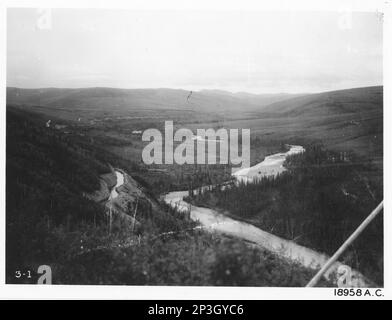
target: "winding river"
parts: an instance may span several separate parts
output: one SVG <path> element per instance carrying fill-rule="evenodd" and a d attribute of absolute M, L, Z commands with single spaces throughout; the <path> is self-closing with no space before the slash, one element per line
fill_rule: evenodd
<path fill-rule="evenodd" d="M 326 263 L 329 257 L 324 254 L 282 238 L 262 230 L 248 223 L 235 220 L 212 209 L 191 205 L 183 200 L 188 194 L 188 191 L 177 191 L 165 194 L 163 198 L 165 202 L 181 211 L 186 212 L 190 210 L 190 216 L 192 220 L 198 221 L 206 229 L 212 232 L 219 232 L 251 242 L 289 260 L 295 261 L 308 268 L 317 269 Z M 248 182 L 258 177 L 275 175 L 286 170 L 283 166 L 284 161 L 288 155 L 297 154 L 306 150 L 301 146 L 292 145 L 287 153 L 279 153 L 268 156 L 261 162 L 249 168 L 241 169 L 233 173 L 237 181 L 244 181 Z M 352 280 L 353 278 L 352 286 L 365 287 L 374 286 L 374 284 L 357 271 L 351 270 Z M 325 273 L 324 277 L 327 278 L 333 273 L 340 274 L 342 271 L 347 272 L 348 268 L 343 268 L 341 263 L 337 262 Z"/>
<path fill-rule="evenodd" d="M 284 161 L 286 160 L 287 156 L 304 152 L 306 150 L 301 146 L 295 145 L 291 145 L 289 151 L 285 153 L 278 153 L 268 156 L 261 162 L 253 166 L 248 168 L 244 168 L 237 171 L 233 174 L 237 181 L 250 182 L 255 179 L 265 176 L 273 176 L 278 174 L 286 170 L 283 166 Z"/>
<path fill-rule="evenodd" d="M 118 195 L 117 188 L 124 184 L 124 176 L 122 172 L 115 170 L 116 178 L 116 184 L 112 189 L 110 193 L 109 199 L 108 199 L 109 201 L 114 199 L 118 197 Z"/>

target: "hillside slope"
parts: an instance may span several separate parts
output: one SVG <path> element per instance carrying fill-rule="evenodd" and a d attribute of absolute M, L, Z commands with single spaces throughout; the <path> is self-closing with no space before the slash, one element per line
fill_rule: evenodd
<path fill-rule="evenodd" d="M 87 151 L 54 130 L 47 128 L 39 117 L 33 114 L 20 112 L 13 109 L 7 109 L 6 188 L 7 259 L 7 269 L 11 270 L 18 266 L 22 266 L 29 262 L 49 258 L 50 254 L 45 248 L 49 229 L 54 226 L 63 225 L 70 231 L 76 225 L 96 221 L 103 219 L 103 210 L 101 206 L 83 197 L 83 192 L 90 192 L 99 187 L 99 175 L 111 171 L 106 165 L 93 157 Z"/>
<path fill-rule="evenodd" d="M 232 128 L 251 128 L 252 134 L 263 140 L 274 139 L 295 144 L 303 144 L 322 143 L 329 149 L 341 152 L 353 152 L 360 156 L 373 161 L 382 169 L 383 145 L 383 87 L 367 87 L 308 95 L 289 99 L 271 104 L 252 114 L 251 118 L 226 121 L 226 126 Z"/>
<path fill-rule="evenodd" d="M 371 112 L 382 113 L 383 99 L 383 86 L 375 86 L 373 87 L 368 87 L 334 91 L 308 95 L 286 99 L 285 101 L 274 102 L 262 109 L 262 114 L 269 114 L 277 116 L 297 117 L 302 116 L 310 117 L 315 116 L 336 115 L 353 113 L 360 114 L 362 111 L 366 113 Z"/>

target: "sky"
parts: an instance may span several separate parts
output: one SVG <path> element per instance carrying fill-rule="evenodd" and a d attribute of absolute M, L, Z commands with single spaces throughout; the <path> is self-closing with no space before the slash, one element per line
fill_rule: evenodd
<path fill-rule="evenodd" d="M 94 9 L 61 9 L 43 10 L 14 8 L 7 11 L 7 86 L 30 88 L 57 87 L 75 88 L 90 87 L 147 88 L 182 88 L 188 90 L 217 89 L 235 92 L 268 93 L 281 93 L 318 92 L 365 86 L 382 85 L 382 17 L 377 13 L 313 12 L 243 12 L 175 11 L 141 11 Z"/>

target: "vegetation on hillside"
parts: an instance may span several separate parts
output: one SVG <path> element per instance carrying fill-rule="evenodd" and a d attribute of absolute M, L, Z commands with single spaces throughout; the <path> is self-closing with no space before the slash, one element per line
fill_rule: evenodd
<path fill-rule="evenodd" d="M 332 152 L 317 146 L 307 146 L 305 153 L 288 157 L 285 164 L 288 170 L 275 177 L 265 177 L 248 184 L 241 183 L 225 189 L 218 188 L 199 194 L 195 194 L 192 200 L 197 206 L 208 206 L 221 208 L 236 217 L 251 222 L 262 229 L 320 251 L 332 254 L 351 234 L 383 198 L 382 178 L 376 175 L 370 162 L 361 160 L 353 154 Z M 383 220 L 381 214 L 355 242 L 345 254 L 342 260 L 353 267 L 358 269 L 379 284 L 383 284 Z"/>
<path fill-rule="evenodd" d="M 41 116 L 9 108 L 7 112 L 6 223 L 6 283 L 36 283 L 38 266 L 45 264 L 52 268 L 53 283 L 60 284 L 200 285 L 279 286 L 304 286 L 313 274 L 310 270 L 283 260 L 275 255 L 249 245 L 241 241 L 207 233 L 199 228 L 188 216 L 162 204 L 159 209 L 151 211 L 151 207 L 140 205 L 138 209 L 138 220 L 141 226 L 134 230 L 130 227 L 118 228 L 110 233 L 104 207 L 85 198 L 83 194 L 99 187 L 99 175 L 110 171 L 107 160 L 114 163 L 122 161 L 81 135 L 70 135 L 46 126 Z M 23 273 L 31 272 L 31 277 L 16 277 L 17 270 Z M 323 281 L 320 285 L 330 285 Z"/>

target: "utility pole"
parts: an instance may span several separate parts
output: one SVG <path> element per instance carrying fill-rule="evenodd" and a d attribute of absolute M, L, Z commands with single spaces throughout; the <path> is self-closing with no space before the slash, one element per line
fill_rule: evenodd
<path fill-rule="evenodd" d="M 111 234 L 112 224 L 112 207 L 110 204 L 109 211 L 109 235 Z"/>
<path fill-rule="evenodd" d="M 138 207 L 139 195 L 137 198 L 135 209 L 135 211 L 132 224 L 132 234 L 133 234 L 136 221 L 136 216 Z"/>

